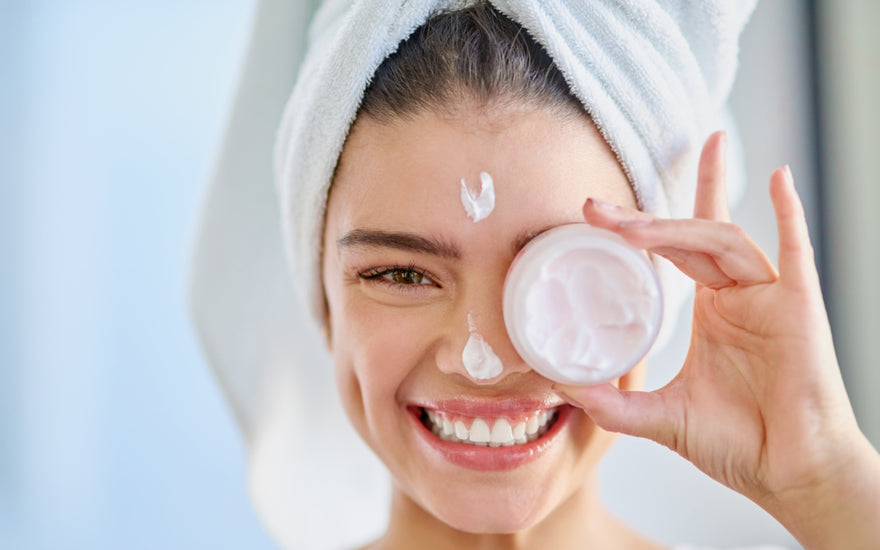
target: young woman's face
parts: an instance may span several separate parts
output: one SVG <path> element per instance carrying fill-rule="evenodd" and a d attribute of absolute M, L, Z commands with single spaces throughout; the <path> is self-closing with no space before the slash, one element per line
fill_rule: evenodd
<path fill-rule="evenodd" d="M 506 273 L 519 248 L 538 233 L 561 224 L 583 221 L 581 207 L 588 196 L 627 206 L 636 205 L 631 189 L 613 153 L 587 117 L 564 117 L 546 108 L 526 110 L 466 111 L 452 119 L 429 112 L 387 124 L 362 117 L 355 124 L 345 146 L 329 199 L 324 237 L 323 278 L 329 312 L 330 339 L 342 401 L 356 429 L 389 469 L 400 495 L 455 528 L 471 532 L 513 532 L 536 524 L 591 479 L 597 462 L 611 442 L 611 436 L 595 427 L 580 410 L 569 407 L 552 391 L 551 382 L 529 369 L 510 343 L 502 317 L 502 291 Z M 477 333 L 501 361 L 503 372 L 491 379 L 476 378 L 464 367 L 463 350 L 472 333 Z M 461 180 L 479 191 L 481 171 L 493 177 L 496 199 L 493 211 L 477 224 L 466 214 L 461 195 Z M 495 447 L 445 440 L 431 431 L 444 425 L 471 440 L 496 430 L 503 440 L 513 433 L 519 442 Z M 634 375 L 621 381 L 621 385 L 637 385 Z M 549 419 L 544 429 L 535 430 L 545 414 Z"/>

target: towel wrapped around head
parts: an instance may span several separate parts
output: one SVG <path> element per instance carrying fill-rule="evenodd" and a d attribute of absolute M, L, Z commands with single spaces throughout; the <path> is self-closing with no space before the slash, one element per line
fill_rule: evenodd
<path fill-rule="evenodd" d="M 690 215 L 695 179 L 687 171 L 707 134 L 716 129 L 735 74 L 738 35 L 755 1 L 731 2 L 634 1 L 494 0 L 490 4 L 521 25 L 549 54 L 619 159 L 632 186 L 641 209 L 662 216 L 684 217 Z M 319 266 L 323 215 L 333 171 L 370 79 L 381 62 L 434 12 L 476 3 L 458 0 L 408 0 L 360 1 L 336 0 L 325 3 L 310 32 L 310 45 L 297 83 L 285 110 L 275 150 L 276 183 L 281 201 L 284 239 L 300 297 L 323 323 L 324 308 Z M 666 302 L 675 305 L 681 292 L 668 283 Z M 669 319 L 677 315 L 678 307 L 667 307 Z M 671 271 L 665 267 L 660 269 L 665 278 Z"/>
<path fill-rule="evenodd" d="M 291 287 L 319 324 L 326 322 L 320 268 L 323 219 L 332 176 L 347 135 L 377 66 L 434 13 L 475 4 L 474 0 L 327 0 L 316 12 L 309 1 L 261 0 L 234 110 L 208 192 L 195 245 L 191 289 L 193 315 L 203 345 L 249 442 L 253 470 L 271 462 L 275 466 L 251 473 L 271 486 L 291 465 L 280 456 L 291 446 L 279 443 L 293 433 L 290 424 L 303 393 L 293 395 L 306 373 L 303 349 L 313 345 L 315 332 L 299 317 Z M 619 159 L 642 210 L 666 217 L 688 217 L 692 212 L 698 150 L 710 132 L 720 128 L 732 129 L 722 113 L 736 70 L 739 34 L 756 0 L 540 0 L 489 0 L 496 9 L 517 23 L 548 52 L 575 96 L 579 100 Z M 656 259 L 667 301 L 661 340 L 667 339 L 692 284 L 663 259 Z M 277 495 L 258 505 L 270 525 L 282 530 L 291 509 L 279 512 L 285 497 Z M 278 196 L 273 196 L 270 152 L 279 117 L 282 122 L 274 144 L 274 179 Z M 730 178 L 734 192 L 739 178 Z M 736 169 L 736 158 L 727 163 Z"/>

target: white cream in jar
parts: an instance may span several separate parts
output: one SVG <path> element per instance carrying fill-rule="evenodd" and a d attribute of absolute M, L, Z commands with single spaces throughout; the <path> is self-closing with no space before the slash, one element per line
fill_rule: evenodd
<path fill-rule="evenodd" d="M 611 381 L 626 373 L 646 355 L 658 334 L 662 318 L 662 296 L 658 277 L 647 256 L 610 231 L 580 223 L 556 227 L 536 237 L 520 252 L 509 269 L 504 285 L 503 312 L 507 331 L 517 352 L 535 371 L 552 380 L 565 384 L 588 385 Z"/>

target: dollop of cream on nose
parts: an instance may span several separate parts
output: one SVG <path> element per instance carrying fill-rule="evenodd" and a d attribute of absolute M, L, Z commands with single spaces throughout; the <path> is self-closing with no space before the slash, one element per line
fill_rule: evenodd
<path fill-rule="evenodd" d="M 469 375 L 475 379 L 480 380 L 487 380 L 500 375 L 503 369 L 503 365 L 488 343 L 483 337 L 476 332 L 470 313 L 468 319 L 469 330 L 470 334 L 462 353 L 462 361 L 465 368 Z"/>

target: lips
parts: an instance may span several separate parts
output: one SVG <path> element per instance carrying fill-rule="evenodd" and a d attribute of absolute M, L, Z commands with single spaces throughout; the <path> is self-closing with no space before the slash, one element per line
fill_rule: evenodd
<path fill-rule="evenodd" d="M 517 468 L 537 459 L 549 450 L 572 416 L 573 408 L 567 405 L 549 406 L 545 403 L 533 402 L 526 404 L 509 402 L 505 403 L 477 404 L 466 402 L 448 402 L 443 403 L 409 407 L 410 417 L 426 452 L 458 466 L 480 471 L 501 471 Z"/>

